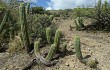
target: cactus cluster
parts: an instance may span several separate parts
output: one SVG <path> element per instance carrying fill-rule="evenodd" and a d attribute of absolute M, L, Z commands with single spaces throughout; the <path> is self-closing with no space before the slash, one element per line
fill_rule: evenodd
<path fill-rule="evenodd" d="M 84 27 L 83 21 L 81 17 L 77 17 L 75 20 L 76 29 L 78 29 L 76 30 L 80 29 Z"/>
<path fill-rule="evenodd" d="M 20 20 L 21 28 L 21 32 L 23 40 L 23 45 L 26 47 L 27 51 L 28 53 L 29 51 L 29 47 L 30 43 L 29 38 L 27 27 L 27 22 L 26 18 L 25 7 L 24 3 L 21 3 L 20 6 L 19 10 Z"/>
<path fill-rule="evenodd" d="M 51 43 L 52 39 L 51 41 L 52 37 L 52 31 L 50 27 L 49 26 L 46 30 L 46 36 L 48 44 L 52 44 Z"/>

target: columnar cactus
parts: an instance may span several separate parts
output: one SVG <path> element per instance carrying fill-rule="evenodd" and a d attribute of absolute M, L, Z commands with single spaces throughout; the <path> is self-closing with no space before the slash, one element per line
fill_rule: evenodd
<path fill-rule="evenodd" d="M 29 46 L 30 44 L 29 37 L 27 29 L 27 22 L 26 18 L 25 7 L 24 3 L 21 3 L 20 6 L 19 12 L 20 18 L 21 30 L 21 32 L 23 40 L 23 45 L 26 47 L 27 51 L 28 53 L 29 51 Z"/>
<path fill-rule="evenodd" d="M 74 41 L 75 47 L 74 45 L 75 49 L 75 53 L 77 58 L 81 61 L 83 59 L 81 50 L 80 37 L 78 36 L 75 37 L 75 43 Z"/>
<path fill-rule="evenodd" d="M 39 49 L 40 45 L 40 42 L 38 41 L 34 43 L 34 52 L 37 57 L 39 55 L 40 57 L 40 47 Z"/>
<path fill-rule="evenodd" d="M 56 43 L 57 51 L 59 51 L 59 47 L 61 35 L 61 31 L 59 30 L 57 30 L 55 34 L 54 43 L 55 45 Z"/>
<path fill-rule="evenodd" d="M 7 18 L 8 18 L 8 14 L 9 12 L 8 11 L 6 12 L 1 24 L 0 25 L 0 34 L 1 34 L 6 24 Z"/>
<path fill-rule="evenodd" d="M 52 44 L 49 51 L 47 57 L 46 55 L 46 59 L 47 61 L 51 61 L 51 60 L 55 54 L 56 52 L 56 48 L 57 50 L 56 45 L 57 44 Z"/>
<path fill-rule="evenodd" d="M 46 35 L 47 41 L 50 45 L 51 44 L 52 32 L 51 28 L 49 26 L 46 30 Z"/>
<path fill-rule="evenodd" d="M 30 3 L 27 3 L 26 8 L 26 14 L 29 14 Z"/>

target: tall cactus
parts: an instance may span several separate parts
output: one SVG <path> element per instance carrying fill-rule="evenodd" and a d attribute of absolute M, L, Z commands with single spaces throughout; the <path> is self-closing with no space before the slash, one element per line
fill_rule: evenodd
<path fill-rule="evenodd" d="M 0 25 L 0 34 L 1 34 L 6 24 L 6 23 L 8 16 L 9 11 L 6 12 L 1 24 Z"/>
<path fill-rule="evenodd" d="M 57 44 L 52 44 L 49 51 L 48 56 L 47 54 L 46 59 L 47 61 L 51 61 L 51 60 L 55 54 L 56 52 L 56 48 L 57 50 L 56 45 Z"/>
<path fill-rule="evenodd" d="M 75 43 L 74 41 L 75 47 L 75 51 L 76 57 L 80 60 L 82 60 L 83 59 L 81 50 L 80 37 L 78 36 L 75 37 Z"/>
<path fill-rule="evenodd" d="M 27 22 L 26 18 L 25 7 L 24 3 L 21 3 L 20 6 L 19 10 L 20 20 L 21 28 L 21 32 L 23 40 L 23 44 L 26 48 L 27 52 L 29 52 L 29 46 L 30 44 L 29 37 L 27 29 Z"/>
<path fill-rule="evenodd" d="M 26 8 L 26 14 L 29 14 L 30 3 L 27 3 Z"/>
<path fill-rule="evenodd" d="M 57 51 L 59 51 L 59 47 L 61 35 L 61 31 L 58 29 L 55 34 L 54 43 L 55 45 L 56 43 Z"/>
<path fill-rule="evenodd" d="M 47 41 L 50 45 L 51 44 L 52 32 L 51 28 L 49 26 L 46 30 L 46 35 Z"/>

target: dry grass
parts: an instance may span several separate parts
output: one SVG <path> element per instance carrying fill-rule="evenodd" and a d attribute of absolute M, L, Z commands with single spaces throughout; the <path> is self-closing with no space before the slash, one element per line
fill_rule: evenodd
<path fill-rule="evenodd" d="M 9 47 L 7 51 L 12 54 L 13 53 L 21 51 L 23 48 L 21 38 L 19 36 L 15 36 L 13 40 L 10 41 L 8 45 L 9 45 Z"/>

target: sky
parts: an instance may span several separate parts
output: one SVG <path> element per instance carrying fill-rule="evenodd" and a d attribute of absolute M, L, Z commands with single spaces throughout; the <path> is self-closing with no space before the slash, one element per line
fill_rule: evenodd
<path fill-rule="evenodd" d="M 32 3 L 31 6 L 41 6 L 48 10 L 53 10 L 66 9 L 72 9 L 79 6 L 83 6 L 88 7 L 96 5 L 94 4 L 99 0 L 22 0 L 25 2 L 31 2 Z M 104 0 L 101 1 L 104 2 Z M 107 0 L 109 1 L 110 1 L 110 0 Z"/>

